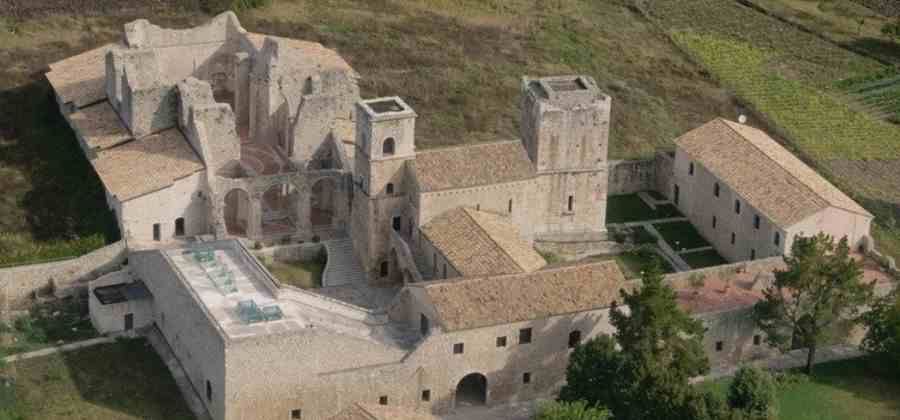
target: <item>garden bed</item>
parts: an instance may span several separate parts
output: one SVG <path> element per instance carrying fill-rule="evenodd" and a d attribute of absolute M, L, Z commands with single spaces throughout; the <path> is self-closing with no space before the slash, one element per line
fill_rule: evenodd
<path fill-rule="evenodd" d="M 648 205 L 636 194 L 628 194 L 608 196 L 607 204 L 607 224 L 614 224 L 647 221 L 683 216 L 674 206 L 669 204 L 657 206 L 655 210 Z"/>
<path fill-rule="evenodd" d="M 685 221 L 660 223 L 652 225 L 661 234 L 663 238 L 676 252 L 710 246 L 710 244 L 704 239 L 690 222 Z"/>

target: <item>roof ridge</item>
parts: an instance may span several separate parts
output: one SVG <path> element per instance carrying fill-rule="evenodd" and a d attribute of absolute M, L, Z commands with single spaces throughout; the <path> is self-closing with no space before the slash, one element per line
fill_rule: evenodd
<path fill-rule="evenodd" d="M 503 254 L 512 262 L 514 266 L 518 267 L 522 272 L 527 272 L 525 268 L 513 257 L 509 253 L 485 228 L 470 212 L 470 210 L 473 211 L 482 212 L 479 210 L 475 210 L 468 207 L 463 207 L 464 212 L 478 227 L 485 235 L 496 247 L 500 249 Z"/>
<path fill-rule="evenodd" d="M 723 120 L 728 128 L 730 130 L 750 144 L 753 148 L 757 150 L 787 173 L 807 190 L 830 206 L 842 209 L 850 212 L 859 214 L 858 210 L 853 210 L 836 203 L 814 189 L 806 182 L 805 182 L 793 172 L 789 170 L 777 160 L 764 151 L 754 142 L 737 130 L 732 124 L 740 124 L 720 117 L 718 119 Z M 842 194 L 846 196 L 846 194 L 808 165 L 782 145 L 773 139 L 768 134 L 761 130 L 752 126 L 742 125 L 742 126 L 759 131 L 769 137 L 776 146 L 783 148 L 787 153 L 811 170 L 815 176 L 822 178 L 826 183 Z M 847 196 L 848 199 L 855 202 L 853 199 Z M 861 208 L 863 207 L 857 203 Z"/>
<path fill-rule="evenodd" d="M 433 148 L 424 149 L 421 151 L 417 151 L 417 154 L 421 154 L 454 150 L 473 147 L 480 147 L 492 145 L 512 143 L 517 142 L 521 142 L 521 139 L 511 139 L 509 140 L 498 140 L 483 142 L 475 142 L 459 144 Z"/>

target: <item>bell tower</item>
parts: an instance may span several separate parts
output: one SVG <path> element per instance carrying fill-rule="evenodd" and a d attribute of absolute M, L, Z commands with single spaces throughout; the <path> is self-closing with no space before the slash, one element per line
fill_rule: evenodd
<path fill-rule="evenodd" d="M 415 120 L 417 115 L 400 97 L 388 97 L 359 101 L 356 105 L 356 147 L 354 170 L 353 217 L 351 228 L 354 248 L 371 281 L 375 283 L 389 282 L 394 273 L 389 272 L 390 268 L 387 264 L 391 230 L 409 229 L 402 223 L 409 223 L 406 206 L 407 194 L 404 178 L 406 162 L 415 158 Z"/>

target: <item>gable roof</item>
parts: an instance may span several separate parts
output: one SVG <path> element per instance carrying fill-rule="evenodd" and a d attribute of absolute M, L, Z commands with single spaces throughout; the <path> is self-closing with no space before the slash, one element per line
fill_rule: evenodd
<path fill-rule="evenodd" d="M 518 322 L 609 307 L 618 296 L 619 290 L 628 286 L 617 264 L 613 260 L 596 263 L 576 265 L 519 274 L 451 280 L 430 283 L 423 286 L 445 330 L 454 331 Z"/>
<path fill-rule="evenodd" d="M 107 100 L 103 100 L 103 102 L 79 109 L 68 116 L 74 131 L 84 142 L 89 149 L 104 149 L 115 146 L 133 139 L 131 134 Z"/>
<path fill-rule="evenodd" d="M 517 228 L 506 218 L 499 215 L 467 208 L 459 207 L 444 213 L 433 219 L 421 228 L 423 234 L 447 259 L 463 277 L 518 273 L 535 271 L 546 265 L 546 261 L 537 253 L 529 243 L 521 239 Z"/>
<path fill-rule="evenodd" d="M 761 130 L 719 118 L 681 136 L 675 142 L 682 150 L 721 180 L 779 227 L 786 228 L 830 206 L 866 216 L 872 215 Z"/>
<path fill-rule="evenodd" d="M 96 158 L 91 161 L 95 169 L 109 193 L 124 201 L 170 186 L 177 180 L 204 169 L 203 165 L 181 132 L 176 128 L 171 128 L 149 136 L 99 151 Z"/>
<path fill-rule="evenodd" d="M 535 174 L 535 170 L 521 141 L 510 141 L 476 144 L 431 150 L 417 153 L 415 160 L 410 162 L 410 167 L 421 191 L 426 192 L 516 181 L 533 178 Z"/>
<path fill-rule="evenodd" d="M 107 52 L 124 47 L 120 44 L 111 43 L 62 60 L 49 65 L 50 69 L 46 76 L 59 98 L 61 103 L 67 103 L 72 102 L 77 108 L 100 101 L 107 97 L 105 80 L 106 76 L 106 66 L 105 61 Z"/>
<path fill-rule="evenodd" d="M 417 411 L 411 408 L 381 405 L 355 403 L 328 420 L 437 420 L 437 417 L 430 414 Z"/>

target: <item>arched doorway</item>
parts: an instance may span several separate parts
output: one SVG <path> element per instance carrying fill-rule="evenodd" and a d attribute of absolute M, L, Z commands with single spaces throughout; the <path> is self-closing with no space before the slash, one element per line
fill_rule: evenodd
<path fill-rule="evenodd" d="M 477 373 L 473 373 L 464 377 L 459 383 L 456 389 L 456 405 L 459 406 L 485 405 L 487 401 L 487 379 L 483 374 Z"/>
<path fill-rule="evenodd" d="M 295 228 L 296 191 L 293 185 L 289 183 L 271 185 L 262 195 L 262 227 L 264 235 L 291 233 Z"/>
<path fill-rule="evenodd" d="M 225 208 L 224 215 L 227 233 L 230 235 L 243 236 L 247 234 L 249 211 L 249 195 L 246 191 L 239 189 L 233 189 L 227 193 L 224 199 Z"/>
<path fill-rule="evenodd" d="M 331 226 L 333 223 L 335 204 L 335 196 L 336 186 L 334 180 L 326 177 L 315 182 L 312 187 L 310 198 L 310 219 L 312 227 L 324 227 Z"/>

